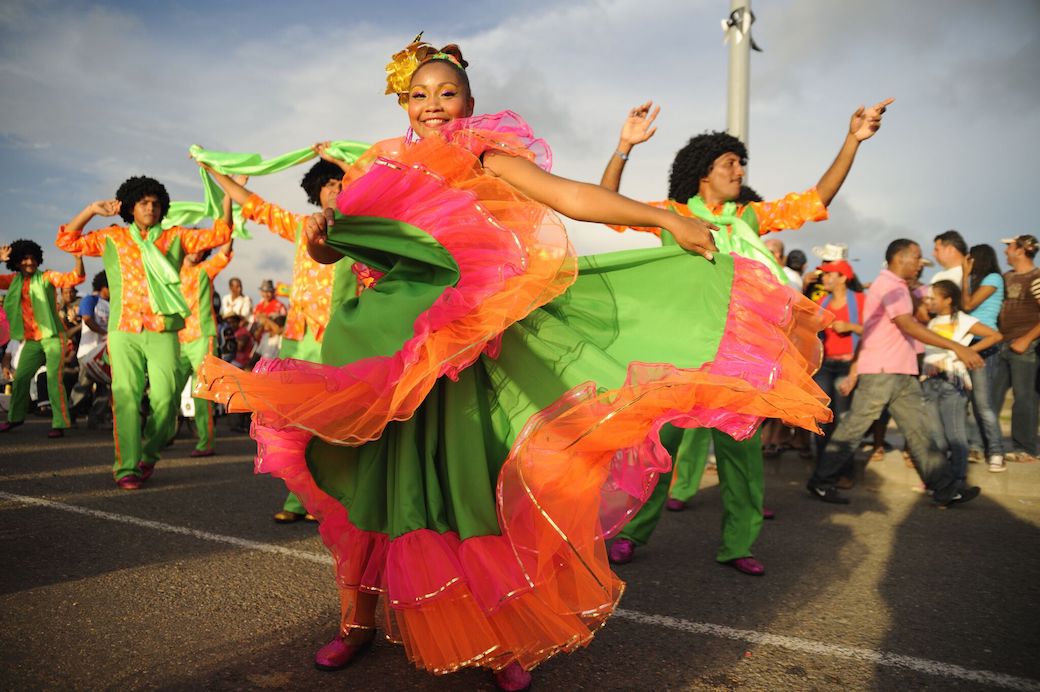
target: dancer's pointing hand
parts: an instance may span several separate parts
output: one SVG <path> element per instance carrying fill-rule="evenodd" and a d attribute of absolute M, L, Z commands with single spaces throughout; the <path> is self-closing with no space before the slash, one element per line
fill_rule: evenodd
<path fill-rule="evenodd" d="M 895 98 L 888 98 L 869 108 L 860 107 L 855 111 L 850 120 L 849 132 L 852 137 L 861 142 L 873 136 L 881 126 L 882 117 L 890 104 L 894 102 Z"/>

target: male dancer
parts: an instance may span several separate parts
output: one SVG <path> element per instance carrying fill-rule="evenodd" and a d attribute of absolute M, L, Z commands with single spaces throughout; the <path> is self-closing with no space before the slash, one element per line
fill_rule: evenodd
<path fill-rule="evenodd" d="M 190 378 L 194 382 L 195 374 L 207 354 L 217 355 L 217 321 L 214 313 L 213 284 L 216 277 L 231 262 L 233 240 L 230 240 L 213 255 L 207 250 L 186 254 L 180 273 L 181 289 L 190 310 L 190 315 L 185 319 L 184 326 L 178 333 L 180 348 L 176 392 L 180 393 Z M 194 412 L 198 441 L 190 457 L 206 457 L 214 455 L 215 433 L 212 402 L 205 399 L 194 398 Z M 224 213 L 226 219 L 230 214 L 231 199 L 224 197 Z"/>
<path fill-rule="evenodd" d="M 112 406 L 114 418 L 115 463 L 112 470 L 117 485 L 124 490 L 137 490 L 152 475 L 161 451 L 175 432 L 177 395 L 175 374 L 180 350 L 177 335 L 190 311 L 179 287 L 179 269 L 185 254 L 216 247 L 229 241 L 232 231 L 229 217 L 216 221 L 212 229 L 161 228 L 161 222 L 169 208 L 169 195 L 160 181 L 139 175 L 126 180 L 117 191 L 115 199 L 101 200 L 89 204 L 58 232 L 56 245 L 67 252 L 102 257 L 111 292 L 108 346 L 112 372 Z M 83 235 L 83 228 L 96 216 L 118 216 L 128 223 L 129 227 L 114 225 Z M 151 413 L 145 426 L 143 443 L 140 422 L 140 407 L 144 396 L 146 375 Z"/>
<path fill-rule="evenodd" d="M 2 302 L 10 328 L 10 338 L 22 342 L 21 353 L 14 377 L 7 421 L 0 425 L 0 432 L 6 432 L 24 423 L 29 403 L 29 391 L 31 379 L 42 364 L 46 363 L 48 396 L 51 403 L 52 427 L 48 434 L 48 438 L 60 438 L 71 424 L 68 404 L 62 376 L 64 348 L 68 340 L 63 322 L 58 314 L 55 288 L 73 287 L 85 281 L 85 273 L 82 257 L 77 253 L 74 272 L 62 273 L 49 270 L 38 271 L 43 259 L 42 248 L 33 240 L 16 240 L 12 245 L 0 247 L 0 257 L 14 273 L 0 275 L 0 288 L 9 291 Z"/>
<path fill-rule="evenodd" d="M 335 279 L 334 265 L 317 263 L 309 255 L 302 225 L 305 215 L 294 214 L 264 200 L 226 175 L 210 170 L 211 174 L 228 196 L 241 206 L 244 218 L 265 225 L 272 231 L 295 246 L 290 303 L 278 357 L 320 362 L 321 345 L 329 315 Z M 326 153 L 326 142 L 314 146 L 322 160 L 313 165 L 304 176 L 301 183 L 310 203 L 322 209 L 335 207 L 335 200 L 341 189 L 343 176 L 349 165 Z M 314 520 L 294 494 L 289 493 L 281 509 L 272 516 L 277 523 L 292 523 L 301 519 Z"/>
<path fill-rule="evenodd" d="M 789 282 L 781 266 L 759 237 L 769 232 L 799 228 L 806 222 L 827 219 L 827 208 L 846 178 L 861 143 L 872 136 L 880 126 L 883 113 L 894 99 L 887 99 L 868 109 L 861 107 L 854 112 L 839 154 L 815 186 L 804 193 L 792 193 L 777 201 L 738 204 L 747 158 L 746 146 L 738 139 L 722 132 L 705 133 L 692 138 L 673 160 L 669 183 L 669 199 L 655 204 L 687 216 L 695 216 L 719 226 L 723 230 L 712 232 L 720 251 L 734 253 L 763 263 L 783 285 Z M 764 483 L 761 433 L 741 442 L 717 430 L 691 429 L 682 432 L 678 448 L 672 446 L 676 465 L 693 463 L 698 468 L 707 452 L 709 438 L 714 442 L 723 506 L 722 544 L 715 559 L 753 577 L 764 574 L 764 566 L 752 556 L 751 549 L 762 527 Z M 608 552 L 612 562 L 620 564 L 631 561 L 637 545 L 645 545 L 655 528 L 668 493 L 671 473 L 663 475 L 645 506 L 620 533 Z M 621 175 L 633 146 L 651 138 L 656 130 L 651 126 L 659 111 L 648 102 L 631 110 L 622 131 L 620 142 L 603 175 L 601 185 L 613 190 L 619 189 Z M 637 228 L 660 235 L 663 244 L 675 243 L 663 229 Z"/>

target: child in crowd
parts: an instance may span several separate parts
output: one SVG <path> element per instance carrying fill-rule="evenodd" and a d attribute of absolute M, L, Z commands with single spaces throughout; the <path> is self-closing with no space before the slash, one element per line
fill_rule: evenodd
<path fill-rule="evenodd" d="M 926 345 L 921 379 L 924 397 L 933 414 L 926 417 L 931 427 L 931 434 L 936 445 L 941 451 L 951 453 L 954 475 L 961 480 L 967 477 L 968 454 L 966 426 L 967 407 L 972 385 L 968 368 L 953 352 L 942 348 Z M 966 346 L 972 342 L 973 337 L 980 337 L 970 348 L 978 353 L 1001 342 L 1003 337 L 1000 333 L 977 319 L 961 311 L 961 289 L 952 281 L 942 280 L 931 285 L 926 301 L 928 312 L 935 315 L 928 324 L 929 331 Z"/>

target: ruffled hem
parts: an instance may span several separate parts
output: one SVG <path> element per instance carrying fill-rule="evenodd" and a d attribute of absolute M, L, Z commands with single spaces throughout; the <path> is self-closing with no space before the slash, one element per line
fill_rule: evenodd
<path fill-rule="evenodd" d="M 254 425 L 252 433 L 259 444 L 255 470 L 280 478 L 318 520 L 320 537 L 333 556 L 342 610 L 341 633 L 371 625 L 353 619 L 358 594 L 381 594 L 386 598 L 384 628 L 390 640 L 403 645 L 413 664 L 434 674 L 450 673 L 469 666 L 498 670 L 516 661 L 530 670 L 557 653 L 572 651 L 587 644 L 608 618 L 622 595 L 624 584 L 612 574 L 608 602 L 602 602 L 603 584 L 593 581 L 579 563 L 561 564 L 552 590 L 530 582 L 516 559 L 509 538 L 503 535 L 478 536 L 462 540 L 454 533 L 415 530 L 393 540 L 384 534 L 359 529 L 350 521 L 348 509 L 317 486 L 306 464 L 305 451 L 311 436 L 299 430 L 275 431 Z M 575 602 L 586 606 L 577 611 L 568 610 Z"/>
<path fill-rule="evenodd" d="M 542 205 L 528 199 L 498 179 L 485 175 L 474 153 L 494 149 L 510 152 L 528 142 L 515 133 L 514 113 L 495 116 L 513 128 L 504 135 L 490 130 L 462 129 L 450 137 L 468 140 L 465 146 L 454 146 L 434 137 L 404 148 L 397 159 L 379 157 L 368 163 L 368 172 L 343 191 L 336 203 L 346 216 L 392 218 L 426 231 L 452 256 L 461 278 L 414 321 L 413 334 L 394 355 L 367 357 L 339 368 L 295 360 L 261 360 L 252 374 L 241 371 L 215 358 L 207 358 L 200 370 L 196 395 L 223 403 L 232 411 L 254 411 L 259 423 L 271 427 L 295 426 L 332 443 L 356 445 L 378 438 L 389 421 L 409 419 L 441 375 L 453 378 L 483 354 L 496 355 L 499 335 L 510 325 L 565 292 L 577 275 L 577 261 L 560 220 Z"/>
<path fill-rule="evenodd" d="M 827 399 L 810 379 L 823 354 L 815 334 L 830 321 L 826 312 L 794 291 L 771 280 L 768 270 L 754 262 L 735 257 L 736 268 L 726 325 L 715 360 L 696 370 L 660 364 L 631 364 L 623 387 L 599 393 L 592 382 L 572 390 L 531 418 L 515 442 L 499 476 L 496 501 L 501 535 L 479 536 L 460 541 L 457 535 L 420 529 L 395 539 L 354 526 L 344 505 L 317 487 L 303 458 L 308 436 L 298 430 L 253 429 L 259 445 L 258 469 L 280 477 L 320 521 L 320 534 L 335 558 L 337 581 L 344 606 L 343 631 L 362 625 L 351 618 L 358 593 L 385 594 L 386 629 L 391 639 L 403 643 L 412 663 L 433 673 L 447 673 L 463 667 L 501 668 L 515 661 L 529 670 L 559 651 L 570 651 L 588 643 L 615 608 L 625 586 L 609 567 L 605 543 L 642 505 L 671 461 L 657 438 L 662 425 L 718 428 L 738 439 L 748 438 L 766 416 L 818 431 L 816 423 L 830 420 Z"/>

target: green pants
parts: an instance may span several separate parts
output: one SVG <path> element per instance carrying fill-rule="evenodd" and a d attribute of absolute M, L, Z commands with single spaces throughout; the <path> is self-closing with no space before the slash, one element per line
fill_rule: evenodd
<path fill-rule="evenodd" d="M 64 337 L 55 336 L 36 340 L 27 340 L 23 342 L 12 386 L 12 392 L 9 406 L 8 421 L 14 423 L 21 422 L 25 419 L 29 403 L 30 382 L 40 366 L 46 364 L 48 395 L 52 412 L 52 429 L 65 429 L 71 425 L 67 399 L 63 384 L 63 349 L 66 341 Z"/>
<path fill-rule="evenodd" d="M 158 460 L 161 451 L 174 435 L 176 427 L 177 404 L 179 400 L 177 388 L 177 366 L 180 349 L 176 332 L 150 332 L 132 333 L 112 330 L 109 334 L 108 349 L 112 372 L 111 397 L 114 423 L 115 457 L 113 472 L 116 480 L 129 475 L 139 475 L 138 466 L 140 462 L 153 463 Z M 140 410 L 147 380 L 151 413 L 145 424 L 142 443 Z"/>
<path fill-rule="evenodd" d="M 760 433 L 745 441 L 739 442 L 718 430 L 690 429 L 683 432 L 677 451 L 673 456 L 677 470 L 687 464 L 687 483 L 703 474 L 709 440 L 714 441 L 723 511 L 721 545 L 715 557 L 720 563 L 752 555 L 751 548 L 761 531 L 764 489 L 764 474 Z M 637 545 L 645 545 L 656 527 L 668 496 L 671 477 L 670 473 L 661 476 L 656 487 L 645 505 L 622 530 L 618 536 L 634 541 Z M 689 456 L 696 453 L 704 454 L 704 459 L 679 460 L 681 456 Z M 671 446 L 665 441 L 665 446 L 671 450 Z"/>
<path fill-rule="evenodd" d="M 316 340 L 309 329 L 305 329 L 303 337 L 298 340 L 283 338 L 279 352 L 279 358 L 293 358 L 317 363 L 321 363 L 321 343 Z M 293 493 L 289 493 L 283 505 L 283 510 L 299 514 L 305 514 L 306 510 L 300 501 Z"/>
<path fill-rule="evenodd" d="M 194 388 L 198 369 L 207 354 L 216 355 L 215 338 L 204 336 L 194 340 L 180 343 L 180 351 L 178 366 L 176 391 L 179 399 L 180 394 L 190 379 Z M 201 452 L 207 452 L 212 450 L 215 441 L 213 403 L 207 400 L 193 397 L 194 405 L 194 416 L 198 438 L 196 449 Z"/>

